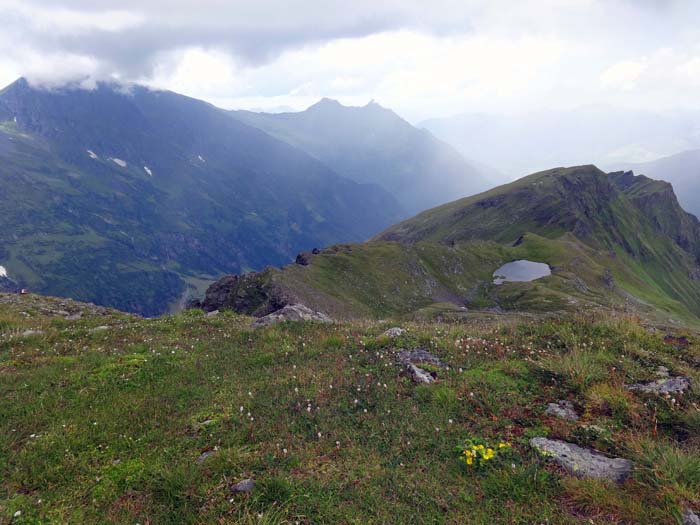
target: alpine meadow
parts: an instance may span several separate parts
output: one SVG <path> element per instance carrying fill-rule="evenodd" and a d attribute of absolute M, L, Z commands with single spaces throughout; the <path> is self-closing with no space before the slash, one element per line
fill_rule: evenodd
<path fill-rule="evenodd" d="M 75 524 L 311 525 L 322 524 L 700 525 L 700 519 L 700 61 L 700 5 L 694 1 L 570 0 L 387 2 L 128 0 L 0 0 L 0 248 L 0 525 Z"/>

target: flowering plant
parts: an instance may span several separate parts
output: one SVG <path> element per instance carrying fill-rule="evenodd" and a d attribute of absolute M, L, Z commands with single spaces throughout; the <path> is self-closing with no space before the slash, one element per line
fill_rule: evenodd
<path fill-rule="evenodd" d="M 483 440 L 475 438 L 466 439 L 462 446 L 457 447 L 460 459 L 467 467 L 481 468 L 493 461 L 508 455 L 512 452 L 512 447 L 510 443 L 502 441 L 494 444 L 490 444 Z"/>

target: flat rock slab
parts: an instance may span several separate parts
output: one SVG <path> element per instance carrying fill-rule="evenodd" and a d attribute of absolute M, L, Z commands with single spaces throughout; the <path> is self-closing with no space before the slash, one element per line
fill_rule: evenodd
<path fill-rule="evenodd" d="M 587 477 L 612 481 L 618 483 L 624 482 L 630 475 L 633 469 L 633 463 L 627 459 L 619 458 L 610 458 L 598 452 L 590 450 L 568 442 L 540 437 L 530 439 L 530 445 L 543 455 L 549 458 L 575 476 L 580 478 Z"/>
<path fill-rule="evenodd" d="M 400 350 L 397 355 L 397 359 L 400 364 L 404 366 L 406 370 L 412 378 L 414 382 L 421 384 L 431 384 L 437 379 L 437 375 L 416 365 L 426 364 L 446 369 L 449 366 L 430 353 L 422 349 L 414 349 L 412 350 Z"/>
<path fill-rule="evenodd" d="M 394 338 L 398 337 L 402 335 L 407 331 L 405 329 L 398 327 L 393 327 L 388 329 L 382 334 L 384 337 Z"/>
<path fill-rule="evenodd" d="M 559 418 L 571 421 L 578 421 L 579 417 L 575 410 L 572 402 L 567 400 L 561 400 L 555 403 L 549 403 L 545 413 Z"/>
<path fill-rule="evenodd" d="M 276 311 L 258 319 L 253 324 L 254 327 L 263 327 L 287 321 L 295 322 L 304 321 L 313 321 L 327 323 L 334 321 L 324 313 L 314 311 L 302 304 L 294 304 L 288 305 Z"/>
<path fill-rule="evenodd" d="M 448 365 L 429 352 L 423 349 L 418 348 L 411 350 L 400 350 L 397 355 L 399 362 L 403 364 L 413 363 L 414 364 L 427 364 L 443 368 L 448 368 Z"/>
<path fill-rule="evenodd" d="M 688 377 L 678 376 L 677 377 L 665 378 L 646 383 L 639 383 L 626 386 L 628 390 L 646 393 L 665 394 L 682 393 L 690 388 L 691 382 Z"/>

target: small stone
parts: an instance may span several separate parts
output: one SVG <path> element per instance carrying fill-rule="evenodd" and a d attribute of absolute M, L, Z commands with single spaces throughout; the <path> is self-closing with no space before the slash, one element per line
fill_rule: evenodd
<path fill-rule="evenodd" d="M 216 451 L 214 450 L 208 450 L 200 454 L 196 461 L 201 463 L 202 462 L 208 457 L 214 454 L 215 454 Z"/>
<path fill-rule="evenodd" d="M 646 393 L 662 394 L 681 393 L 690 388 L 691 382 L 689 378 L 681 376 L 669 378 L 663 378 L 655 381 L 644 383 L 639 383 L 626 386 L 628 390 Z"/>
<path fill-rule="evenodd" d="M 683 513 L 682 517 L 683 525 L 700 525 L 700 517 L 695 512 L 688 508 Z"/>
<path fill-rule="evenodd" d="M 28 329 L 30 330 L 26 330 L 21 333 L 21 336 L 26 337 L 37 335 L 42 335 L 44 332 L 41 330 L 36 330 Z"/>
<path fill-rule="evenodd" d="M 65 319 L 71 321 L 80 320 L 82 317 L 82 312 L 77 312 L 77 313 L 65 316 Z"/>
<path fill-rule="evenodd" d="M 406 371 L 410 374 L 414 382 L 424 384 L 432 384 L 437 378 L 437 374 L 425 370 L 417 365 L 423 363 L 442 368 L 449 368 L 446 364 L 430 353 L 422 349 L 418 348 L 413 350 L 400 350 L 397 355 L 398 362 L 405 367 Z"/>
<path fill-rule="evenodd" d="M 231 486 L 230 489 L 232 493 L 247 493 L 252 491 L 254 487 L 254 481 L 249 478 L 238 482 Z"/>
<path fill-rule="evenodd" d="M 109 329 L 109 326 L 103 325 L 92 328 L 92 329 L 89 330 L 90 333 L 95 333 L 107 330 Z"/>
<path fill-rule="evenodd" d="M 555 403 L 549 403 L 545 413 L 552 416 L 571 421 L 578 421 L 579 417 L 575 410 L 572 402 L 567 400 L 561 400 Z"/>
<path fill-rule="evenodd" d="M 394 338 L 399 337 L 405 333 L 406 331 L 405 329 L 398 327 L 394 327 L 387 329 L 383 334 L 383 336 L 391 338 Z"/>
<path fill-rule="evenodd" d="M 212 310 L 214 311 L 207 312 L 206 315 L 208 317 L 213 317 L 218 315 L 219 314 L 219 310 Z"/>
<path fill-rule="evenodd" d="M 427 384 L 432 384 L 436 379 L 431 373 L 411 363 L 409 363 L 406 367 L 414 382 L 418 383 Z"/>
<path fill-rule="evenodd" d="M 588 477 L 613 481 L 617 483 L 623 483 L 630 475 L 633 468 L 633 463 L 627 459 L 619 458 L 610 458 L 598 452 L 586 449 L 577 445 L 562 441 L 541 437 L 530 439 L 530 445 L 544 456 L 550 458 L 556 463 L 565 469 L 571 474 L 577 477 Z"/>

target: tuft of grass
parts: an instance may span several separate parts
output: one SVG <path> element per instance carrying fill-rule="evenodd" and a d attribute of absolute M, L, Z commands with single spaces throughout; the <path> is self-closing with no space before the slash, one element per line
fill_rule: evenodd
<path fill-rule="evenodd" d="M 640 481 L 670 496 L 677 500 L 700 504 L 700 449 L 683 447 L 673 442 L 642 437 L 633 440 L 630 444 L 640 468 Z"/>
<path fill-rule="evenodd" d="M 561 354 L 545 358 L 539 362 L 543 369 L 563 379 L 573 388 L 582 392 L 592 385 L 600 382 L 607 378 L 614 360 L 609 353 L 577 346 L 572 349 Z"/>

